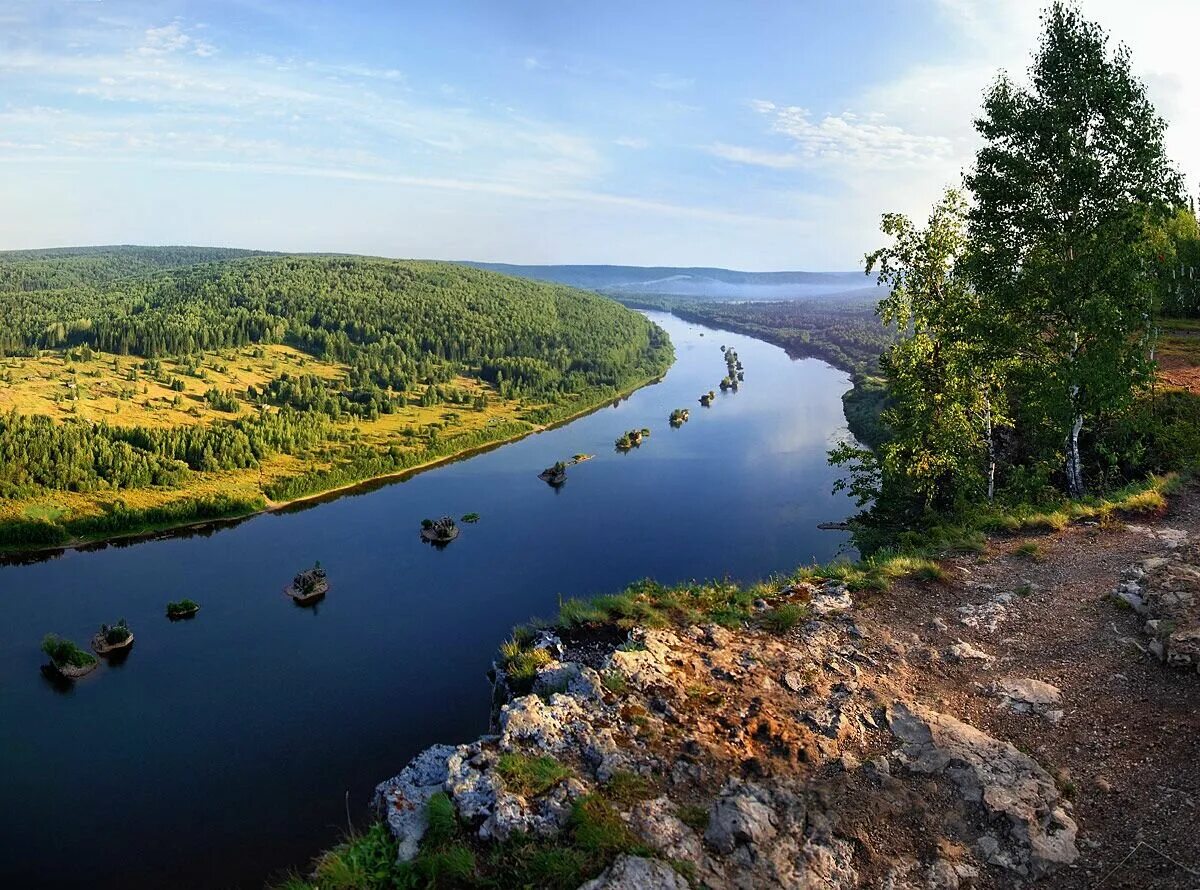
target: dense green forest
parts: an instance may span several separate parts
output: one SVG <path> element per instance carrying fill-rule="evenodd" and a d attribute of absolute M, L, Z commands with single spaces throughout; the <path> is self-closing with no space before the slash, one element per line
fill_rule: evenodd
<path fill-rule="evenodd" d="M 230 414 L 228 420 L 156 427 L 9 413 L 0 417 L 0 498 L 31 497 L 42 491 L 91 492 L 149 487 L 186 487 L 189 473 L 253 468 L 272 455 L 318 456 L 323 466 L 269 485 L 266 495 L 283 499 L 386 473 L 527 430 L 602 402 L 667 370 L 673 355 L 667 335 L 640 315 L 598 295 L 449 264 L 335 256 L 271 256 L 181 248 L 98 248 L 0 255 L 0 349 L 11 358 L 56 353 L 67 361 L 89 359 L 95 351 L 134 358 L 113 364 L 134 391 L 143 376 L 181 390 L 182 380 L 164 377 L 162 359 L 192 363 L 204 352 L 285 343 L 320 361 L 348 369 L 342 378 L 285 372 L 243 393 L 210 388 L 204 398 L 209 408 Z M 456 431 L 452 422 L 399 435 L 386 447 L 356 441 L 356 432 L 336 421 L 373 420 L 409 403 L 484 412 L 492 398 L 524 406 L 519 423 L 495 421 L 484 430 Z M 464 378 L 482 383 L 470 393 L 453 382 Z"/>

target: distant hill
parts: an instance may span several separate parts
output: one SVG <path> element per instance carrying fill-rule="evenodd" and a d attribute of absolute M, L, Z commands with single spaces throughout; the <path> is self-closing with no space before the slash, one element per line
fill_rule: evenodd
<path fill-rule="evenodd" d="M 859 271 L 831 272 L 784 271 L 778 272 L 750 272 L 708 267 L 648 267 L 605 265 L 520 265 L 493 263 L 464 262 L 465 265 L 537 280 L 560 283 L 601 292 L 618 298 L 636 295 L 653 295 L 704 300 L 765 300 L 806 299 L 853 293 L 858 296 L 873 294 L 876 289 L 874 282 Z"/>

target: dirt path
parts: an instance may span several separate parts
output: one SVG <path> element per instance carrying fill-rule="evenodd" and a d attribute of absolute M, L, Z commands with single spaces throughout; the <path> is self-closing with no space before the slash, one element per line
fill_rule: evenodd
<path fill-rule="evenodd" d="M 916 634 L 927 654 L 923 664 L 911 649 L 908 682 L 914 700 L 944 702 L 940 708 L 1029 753 L 1053 774 L 1073 804 L 1079 827 L 1080 861 L 1053 878 L 1058 887 L 1200 888 L 1200 677 L 1169 668 L 1141 649 L 1143 619 L 1110 596 L 1127 565 L 1165 551 L 1175 529 L 1200 539 L 1200 494 L 1192 489 L 1176 499 L 1167 515 L 1146 528 L 1077 527 L 1046 537 L 993 542 L 982 556 L 953 560 L 949 585 L 905 582 L 870 606 L 869 615 L 898 634 Z M 999 707 L 988 689 L 1002 675 L 1042 680 L 1061 689 L 1063 717 L 1057 722 Z M 1022 590 L 993 630 L 961 624 L 960 606 L 985 604 L 998 593 Z M 989 667 L 972 658 L 956 663 L 941 655 L 960 639 L 996 657 Z M 1041 551 L 1040 561 L 1017 551 L 1023 542 L 1036 541 Z"/>

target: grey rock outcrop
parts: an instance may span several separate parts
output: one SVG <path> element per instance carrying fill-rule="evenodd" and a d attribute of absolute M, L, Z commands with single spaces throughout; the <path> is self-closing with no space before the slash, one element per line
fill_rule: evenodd
<path fill-rule="evenodd" d="M 582 885 L 578 890 L 689 890 L 689 883 L 668 864 L 657 860 L 636 856 L 622 855 L 607 870 L 598 877 Z"/>
<path fill-rule="evenodd" d="M 899 702 L 888 708 L 888 719 L 893 732 L 903 743 L 898 755 L 909 769 L 917 773 L 942 774 L 954 782 L 964 799 L 980 804 L 991 816 L 1001 818 L 1002 837 L 984 837 L 978 846 L 984 860 L 1029 877 L 1038 877 L 1077 860 L 1076 825 L 1051 776 L 1036 762 L 1010 744 L 998 740 L 953 717 Z"/>

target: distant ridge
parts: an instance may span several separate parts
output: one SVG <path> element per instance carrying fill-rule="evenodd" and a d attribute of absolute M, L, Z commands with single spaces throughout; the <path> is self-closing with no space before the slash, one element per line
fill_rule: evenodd
<path fill-rule="evenodd" d="M 874 282 L 859 271 L 833 272 L 786 271 L 770 272 L 750 272 L 711 267 L 650 267 L 607 265 L 522 265 L 498 263 L 462 262 L 466 265 L 516 276 L 585 288 L 616 296 L 639 294 L 714 299 L 770 300 L 808 298 L 874 290 Z"/>

